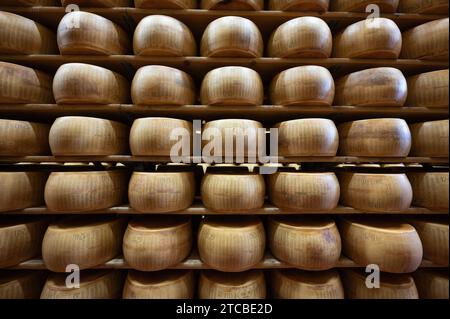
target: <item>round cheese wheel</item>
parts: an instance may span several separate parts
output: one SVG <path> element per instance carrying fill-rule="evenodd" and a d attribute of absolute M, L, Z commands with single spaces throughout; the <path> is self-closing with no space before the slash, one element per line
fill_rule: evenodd
<path fill-rule="evenodd" d="M 59 53 L 56 43 L 56 36 L 51 30 L 34 21 L 16 14 L 5 12 L 0 12 L 0 54 L 52 54 Z"/>
<path fill-rule="evenodd" d="M 260 270 L 250 270 L 245 272 L 235 273 L 226 273 L 210 270 L 201 271 L 199 282 L 199 299 L 262 299 L 266 298 L 266 287 L 264 273 Z"/>
<path fill-rule="evenodd" d="M 139 105 L 163 105 L 167 106 L 174 105 L 187 105 L 194 104 L 195 98 L 195 87 L 192 78 L 186 73 L 180 70 L 174 68 L 158 65 L 143 66 L 137 71 L 133 79 L 131 87 L 131 95 L 133 103 Z"/>
<path fill-rule="evenodd" d="M 352 156 L 392 157 L 407 157 L 411 148 L 411 133 L 405 120 L 392 118 L 382 118 L 378 119 L 361 120 L 343 123 L 338 126 L 339 136 L 339 153 L 343 155 Z"/>
<path fill-rule="evenodd" d="M 0 62 L 0 104 L 16 104 L 39 103 L 54 103 L 52 88 L 52 77 L 40 71 L 20 65 L 4 62 Z"/>
<path fill-rule="evenodd" d="M 332 50 L 332 35 L 329 27 L 322 19 L 314 17 L 300 17 L 288 21 L 279 26 L 273 33 L 270 38 L 268 44 L 268 57 L 291 58 L 326 58 L 330 57 Z"/>
<path fill-rule="evenodd" d="M 270 96 L 272 103 L 276 105 L 295 106 L 331 106 L 333 102 L 335 91 L 335 87 L 333 78 L 331 74 L 326 68 L 319 66 L 299 66 L 284 71 L 278 74 L 272 81 L 270 87 Z"/>
<path fill-rule="evenodd" d="M 117 256 L 121 251 L 122 240 L 126 225 L 126 219 L 113 216 L 95 215 L 88 216 L 72 216 L 60 219 L 52 223 L 47 229 L 42 244 L 42 257 L 47 268 L 52 271 L 57 272 L 65 272 L 68 265 L 76 264 L 81 270 L 94 267 L 104 263 Z"/>
<path fill-rule="evenodd" d="M 237 217 L 231 216 L 224 217 L 216 216 L 208 216 L 203 219 L 200 224 L 198 234 L 198 247 L 200 258 L 205 264 L 214 269 L 227 272 L 241 272 L 250 269 L 260 262 L 264 256 L 265 246 L 265 235 L 263 223 L 257 216 L 241 216 Z"/>
<path fill-rule="evenodd" d="M 196 0 L 134 0 L 135 6 L 136 8 L 147 9 L 192 9 L 196 8 Z"/>
<path fill-rule="evenodd" d="M 25 171 L 21 172 L 11 171 L 0 171 L 0 212 L 19 210 L 31 207 L 41 206 L 44 202 L 44 191 L 45 185 L 48 175 L 46 172 L 40 171 Z"/>
<path fill-rule="evenodd" d="M 399 4 L 399 0 L 334 0 L 331 1 L 332 5 L 332 10 L 340 12 L 366 12 L 366 8 L 370 5 L 375 5 L 379 7 L 380 13 L 395 13 Z"/>
<path fill-rule="evenodd" d="M 79 288 L 68 288 L 66 282 L 68 274 L 50 274 L 45 284 L 41 294 L 41 299 L 118 299 L 121 297 L 123 278 L 123 274 L 117 270 L 86 270 L 80 273 L 80 279 Z"/>
<path fill-rule="evenodd" d="M 77 156 L 108 155 L 125 154 L 128 150 L 128 127 L 121 123 L 114 121 L 103 119 L 90 117 L 69 116 L 57 118 L 50 129 L 49 138 L 50 147 L 53 155 L 58 156 L 68 156 L 73 155 Z"/>
<path fill-rule="evenodd" d="M 131 207 L 139 212 L 148 213 L 165 213 L 178 211 L 186 209 L 192 205 L 195 194 L 195 178 L 193 172 L 134 172 L 130 180 L 128 191 L 128 196 Z"/>
<path fill-rule="evenodd" d="M 281 299 L 344 299 L 344 289 L 339 274 L 336 270 L 322 271 L 313 272 L 295 269 L 287 269 L 277 270 L 272 270 L 270 278 L 271 286 L 271 291 L 274 298 Z"/>
<path fill-rule="evenodd" d="M 280 155 L 285 156 L 336 156 L 337 150 L 338 150 L 339 138 L 337 129 L 333 121 L 326 119 L 299 119 L 282 122 L 275 126 L 278 130 L 278 151 Z"/>
<path fill-rule="evenodd" d="M 191 299 L 194 297 L 195 285 L 195 279 L 194 272 L 190 270 L 169 270 L 153 272 L 143 272 L 132 270 L 130 270 L 124 285 L 123 294 L 123 299 Z"/>
<path fill-rule="evenodd" d="M 440 14 L 448 12 L 449 4 L 449 0 L 425 0 L 427 1 L 421 0 L 400 0 L 398 12 L 411 13 L 434 14 Z"/>
<path fill-rule="evenodd" d="M 50 125 L 46 124 L 24 121 L 0 119 L 0 156 L 14 156 L 37 155 L 44 155 L 49 153 L 49 147 L 48 136 L 50 128 Z"/>
<path fill-rule="evenodd" d="M 448 61 L 449 55 L 449 18 L 445 18 L 428 22 L 413 28 L 403 33 L 403 45 L 401 53 L 401 58 L 406 59 L 419 59 Z"/>
<path fill-rule="evenodd" d="M 61 0 L 62 7 L 63 6 L 67 6 L 71 4 L 75 4 L 80 6 L 89 7 L 130 7 L 132 3 L 132 0 Z"/>
<path fill-rule="evenodd" d="M 166 269 L 175 266 L 188 257 L 192 246 L 192 229 L 191 220 L 189 216 L 156 216 L 140 216 L 130 222 L 124 236 L 123 243 L 123 251 L 125 260 L 131 268 L 143 271 L 154 271 Z"/>
<path fill-rule="evenodd" d="M 45 187 L 45 201 L 48 209 L 52 211 L 61 212 L 86 212 L 104 209 L 120 204 L 124 201 L 126 194 L 128 178 L 127 172 L 123 170 L 111 170 L 107 171 L 85 171 L 63 172 L 52 172 L 49 177 Z"/>
<path fill-rule="evenodd" d="M 360 58 L 383 59 L 398 59 L 402 46 L 402 35 L 400 30 L 394 21 L 384 18 L 374 18 L 360 21 L 350 25 L 342 32 L 336 35 L 334 41 L 333 56 L 340 58 Z"/>
<path fill-rule="evenodd" d="M 408 97 L 406 103 L 407 106 L 412 107 L 444 108 L 449 108 L 449 69 L 429 72 L 409 77 L 407 81 L 408 87 Z"/>
<path fill-rule="evenodd" d="M 207 73 L 203 80 L 200 91 L 200 96 L 201 104 L 208 105 L 227 105 L 252 106 L 261 105 L 264 97 L 264 90 L 262 81 L 258 73 L 251 69 L 245 67 L 235 66 L 228 66 L 215 69 Z"/>
<path fill-rule="evenodd" d="M 318 12 L 328 11 L 329 5 L 330 0 L 269 0 L 269 6 L 270 10 L 283 11 L 320 11 Z"/>
<path fill-rule="evenodd" d="M 53 86 L 53 92 L 55 99 L 58 104 L 114 104 L 127 103 L 129 99 L 129 83 L 122 75 L 104 68 L 92 65 L 80 63 L 69 63 L 61 66 L 57 71 L 54 77 Z"/>
<path fill-rule="evenodd" d="M 201 0 L 201 8 L 208 10 L 221 10 L 242 11 L 259 11 L 264 9 L 264 0 Z"/>
<path fill-rule="evenodd" d="M 41 271 L 0 270 L 0 299 L 39 299 L 45 280 L 45 272 Z"/>
<path fill-rule="evenodd" d="M 134 53 L 137 55 L 146 56 L 195 56 L 197 51 L 195 39 L 192 33 L 186 25 L 177 19 L 163 15 L 152 15 L 146 17 L 140 21 L 134 33 L 133 42 Z"/>
<path fill-rule="evenodd" d="M 204 177 L 201 184 L 201 195 L 203 203 L 207 209 L 217 212 L 232 212 L 236 213 L 253 211 L 263 207 L 264 203 L 265 187 L 264 180 L 261 174 L 245 173 L 207 173 Z"/>
<path fill-rule="evenodd" d="M 183 120 L 168 118 L 156 118 L 141 118 L 134 121 L 130 133 L 130 145 L 131 153 L 135 156 L 170 156 L 172 149 L 176 144 L 178 140 L 171 140 L 171 135 L 179 131 L 182 133 L 184 138 L 191 140 L 192 132 L 192 125 L 190 122 Z M 175 155 L 179 155 L 178 149 L 174 149 Z"/>
<path fill-rule="evenodd" d="M 408 91 L 407 82 L 401 71 L 397 69 L 388 67 L 378 67 L 355 72 L 341 78 L 336 81 L 336 90 L 335 105 L 356 106 L 387 106 L 398 107 L 403 106 L 407 98 Z"/>
<path fill-rule="evenodd" d="M 410 127 L 412 138 L 411 156 L 445 157 L 449 157 L 449 120 L 431 121 L 413 124 Z"/>
<path fill-rule="evenodd" d="M 341 192 L 341 203 L 359 210 L 371 212 L 383 212 L 387 213 L 394 212 L 401 212 L 407 210 L 411 205 L 413 194 L 410 182 L 405 174 L 388 174 L 356 173 L 341 173 L 339 177 Z"/>
<path fill-rule="evenodd" d="M 211 22 L 204 31 L 201 41 L 201 55 L 209 57 L 261 57 L 263 54 L 264 46 L 261 34 L 257 26 L 250 20 L 245 18 L 234 16 L 226 16 L 217 19 Z M 240 3 L 250 3 L 248 1 Z"/>
<path fill-rule="evenodd" d="M 381 271 L 393 273 L 409 273 L 414 271 L 418 268 L 422 261 L 423 251 L 421 241 L 417 232 L 413 226 L 409 224 L 385 218 L 386 219 L 377 218 L 373 216 L 350 216 L 348 217 L 341 217 L 339 221 L 339 229 L 342 241 L 342 246 L 343 254 L 351 259 L 359 265 L 365 267 L 371 264 L 377 265 Z"/>
<path fill-rule="evenodd" d="M 66 14 L 61 20 L 57 29 L 57 40 L 60 51 L 62 55 L 78 55 L 87 54 L 110 55 L 127 54 L 130 50 L 131 46 L 128 35 L 121 27 L 109 20 L 101 16 L 89 12 L 77 11 Z"/>
<path fill-rule="evenodd" d="M 443 210 L 447 211 L 449 208 L 449 172 L 412 172 L 407 174 L 413 190 L 413 200 L 412 204 L 415 206 L 424 207 L 434 210 Z"/>
<path fill-rule="evenodd" d="M 346 298 L 351 299 L 419 299 L 419 295 L 412 276 L 404 274 L 396 274 L 380 273 L 380 287 L 371 289 L 367 287 L 366 280 L 369 273 L 364 273 L 359 270 L 349 269 L 341 270 L 341 276 L 345 289 Z"/>
<path fill-rule="evenodd" d="M 414 280 L 418 290 L 421 299 L 449 299 L 449 276 L 447 270 L 420 269 L 413 274 Z"/>
<path fill-rule="evenodd" d="M 284 210 L 303 211 L 327 211 L 336 208 L 338 204 L 340 195 L 340 189 L 338 180 L 334 173 L 315 173 L 293 172 L 278 172 L 268 176 L 269 197 L 272 203 L 276 206 Z"/>
<path fill-rule="evenodd" d="M 332 219 L 315 216 L 311 217 L 307 216 L 270 216 L 268 220 L 267 238 L 271 253 L 278 259 L 300 269 L 309 270 L 325 270 L 330 269 L 336 266 L 341 255 L 341 239 L 336 224 Z"/>
<path fill-rule="evenodd" d="M 41 245 L 48 222 L 47 218 L 40 216 L 8 216 L 8 218 L 3 217 L 0 221 L 0 267 L 5 268 L 16 265 L 31 258 L 39 256 L 41 249 Z"/>

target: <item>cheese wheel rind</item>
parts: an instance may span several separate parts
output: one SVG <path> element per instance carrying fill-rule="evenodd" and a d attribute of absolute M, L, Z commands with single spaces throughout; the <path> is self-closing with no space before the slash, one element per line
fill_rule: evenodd
<path fill-rule="evenodd" d="M 25 121 L 0 119 L 0 156 L 19 156 L 42 155 L 49 154 L 50 151 L 48 137 L 50 129 L 50 125 L 46 124 Z"/>

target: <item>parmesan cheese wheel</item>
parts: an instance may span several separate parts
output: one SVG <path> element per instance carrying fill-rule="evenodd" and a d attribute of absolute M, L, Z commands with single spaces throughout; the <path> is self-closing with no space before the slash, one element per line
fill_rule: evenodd
<path fill-rule="evenodd" d="M 192 205 L 195 194 L 195 180 L 193 172 L 134 172 L 129 183 L 128 196 L 131 207 L 137 211 L 145 213 L 165 213 L 178 211 L 186 209 Z"/>
<path fill-rule="evenodd" d="M 250 173 L 207 173 L 204 177 L 201 184 L 201 195 L 203 203 L 207 209 L 217 212 L 231 212 L 235 213 L 252 211 L 263 207 L 264 202 L 265 188 L 264 180 L 262 175 Z"/>
<path fill-rule="evenodd" d="M 80 63 L 69 63 L 61 66 L 56 72 L 53 83 L 53 91 L 55 99 L 58 104 L 114 104 L 127 103 L 129 99 L 129 83 L 122 75 L 104 68 L 92 65 Z"/>
<path fill-rule="evenodd" d="M 418 269 L 413 275 L 415 283 L 419 292 L 420 299 L 449 299 L 449 280 L 448 271 L 446 270 Z"/>
<path fill-rule="evenodd" d="M 419 218 L 418 217 L 409 219 L 409 223 L 414 226 L 421 240 L 423 247 L 423 254 L 424 258 L 433 262 L 433 263 L 447 267 L 449 266 L 449 225 L 448 218 L 439 218 L 433 217 Z"/>
<path fill-rule="evenodd" d="M 408 178 L 412 186 L 413 192 L 413 200 L 412 204 L 415 206 L 424 207 L 434 210 L 443 210 L 447 211 L 449 208 L 449 172 L 412 172 L 408 174 Z"/>
<path fill-rule="evenodd" d="M 45 187 L 45 201 L 49 210 L 59 212 L 86 212 L 109 208 L 122 203 L 126 196 L 128 177 L 127 171 L 122 170 L 111 170 L 107 171 L 51 172 Z"/>
<path fill-rule="evenodd" d="M 411 124 L 410 128 L 412 136 L 411 156 L 445 157 L 449 157 L 449 120 L 430 121 L 421 123 Z"/>
<path fill-rule="evenodd" d="M 0 119 L 0 156 L 14 156 L 37 155 L 44 155 L 49 153 L 49 147 L 48 136 L 50 128 L 50 125 L 46 124 L 24 121 Z"/>
<path fill-rule="evenodd" d="M 195 39 L 192 33 L 186 25 L 180 21 L 171 17 L 163 15 L 152 15 L 146 17 L 140 21 L 134 33 L 133 44 L 134 52 L 136 55 L 147 56 L 196 56 L 196 44 Z"/>
<path fill-rule="evenodd" d="M 134 0 L 135 6 L 136 8 L 147 9 L 192 9 L 196 8 L 196 0 Z"/>
<path fill-rule="evenodd" d="M 54 33 L 44 26 L 29 19 L 12 13 L 4 12 L 0 12 L 0 54 L 52 54 L 59 53 L 56 43 L 56 37 Z"/>
<path fill-rule="evenodd" d="M 131 45 L 127 33 L 121 27 L 109 20 L 101 16 L 89 12 L 75 11 L 67 14 L 62 18 L 58 26 L 57 33 L 57 40 L 60 51 L 62 55 L 71 55 L 90 54 L 107 55 L 126 54 L 130 51 Z"/>
<path fill-rule="evenodd" d="M 201 55 L 209 57 L 261 57 L 263 54 L 264 46 L 261 34 L 257 26 L 250 20 L 245 18 L 234 16 L 225 16 L 217 19 L 211 22 L 204 31 L 201 41 Z M 243 2 L 248 3 L 249 1 Z"/>
<path fill-rule="evenodd" d="M 117 256 L 121 251 L 122 240 L 126 225 L 126 219 L 122 217 L 94 215 L 88 216 L 72 216 L 61 219 L 51 224 L 47 229 L 42 244 L 42 257 L 47 268 L 52 271 L 57 272 L 65 272 L 68 265 L 76 264 L 81 270 L 94 267 L 106 262 Z"/>
<path fill-rule="evenodd" d="M 41 299 L 118 299 L 121 297 L 123 278 L 123 274 L 117 270 L 86 270 L 80 273 L 80 284 L 79 288 L 68 288 L 66 282 L 68 274 L 50 274 L 45 284 L 41 294 Z"/>
<path fill-rule="evenodd" d="M 208 105 L 227 105 L 250 106 L 261 105 L 264 97 L 264 90 L 262 81 L 258 73 L 251 69 L 245 67 L 233 66 L 228 66 L 215 69 L 207 73 L 202 82 L 200 93 L 201 104 Z"/>
<path fill-rule="evenodd" d="M 330 57 L 332 50 L 332 35 L 329 27 L 322 19 L 314 17 L 300 17 L 288 21 L 279 26 L 270 37 L 268 45 L 268 56 L 272 57 L 289 58 L 326 58 Z"/>
<path fill-rule="evenodd" d="M 271 278 L 271 291 L 274 298 L 281 299 L 344 299 L 344 289 L 338 272 L 334 270 L 316 272 L 312 272 L 294 269 L 285 269 L 281 270 L 272 270 L 270 280 Z"/>
<path fill-rule="evenodd" d="M 172 149 L 177 142 L 177 140 L 171 140 L 171 135 L 176 132 L 184 133 L 183 138 L 187 139 L 187 143 L 191 140 L 192 132 L 192 124 L 187 121 L 183 120 L 168 118 L 141 118 L 134 121 L 130 133 L 130 145 L 131 153 L 135 156 L 170 156 Z M 179 155 L 174 148 L 175 155 Z M 189 149 L 185 151 L 191 151 Z"/>
<path fill-rule="evenodd" d="M 387 106 L 398 107 L 403 106 L 407 98 L 408 91 L 407 82 L 401 71 L 397 69 L 388 67 L 379 67 L 356 72 L 350 74 L 341 78 L 336 81 L 336 90 L 335 105 L 356 106 Z"/>
<path fill-rule="evenodd" d="M 337 129 L 333 121 L 326 119 L 299 119 L 297 120 L 292 120 L 279 123 L 274 127 L 278 128 L 278 151 L 280 155 L 285 156 L 336 156 L 337 150 L 338 150 L 339 138 Z"/>
<path fill-rule="evenodd" d="M 124 236 L 123 243 L 123 251 L 125 260 L 131 268 L 143 271 L 154 271 L 166 269 L 175 266 L 187 258 L 191 250 L 192 244 L 192 227 L 190 217 L 186 216 L 146 216 L 140 216 L 130 222 Z"/>
<path fill-rule="evenodd" d="M 414 107 L 443 108 L 449 108 L 449 69 L 446 70 L 442 70 L 424 73 L 417 75 L 408 78 L 408 97 L 406 103 L 407 106 Z"/>
<path fill-rule="evenodd" d="M 315 173 L 293 172 L 278 172 L 268 176 L 268 180 L 269 194 L 271 202 L 278 207 L 284 210 L 303 211 L 327 211 L 336 208 L 339 201 L 340 191 L 339 183 L 334 173 Z"/>
<path fill-rule="evenodd" d="M 61 0 L 62 7 L 63 6 L 67 6 L 71 4 L 75 4 L 80 6 L 89 7 L 127 7 L 131 6 L 132 0 Z"/>
<path fill-rule="evenodd" d="M 366 280 L 370 273 L 364 273 L 359 270 L 349 269 L 341 270 L 341 277 L 345 288 L 346 298 L 351 299 L 420 299 L 412 276 L 404 274 L 395 274 L 381 273 L 380 276 L 379 288 L 368 288 L 366 284 Z"/>
<path fill-rule="evenodd" d="M 194 272 L 190 270 L 168 270 L 156 272 L 142 272 L 130 270 L 124 285 L 123 296 L 124 299 L 191 299 L 194 297 L 195 285 L 195 281 Z"/>
<path fill-rule="evenodd" d="M 394 21 L 384 18 L 374 18 L 360 21 L 350 25 L 342 32 L 336 35 L 334 39 L 333 56 L 340 58 L 360 58 L 383 59 L 397 59 L 400 53 L 402 46 L 402 35 L 400 30 Z"/>
<path fill-rule="evenodd" d="M 339 153 L 343 155 L 352 156 L 392 157 L 403 157 L 408 156 L 411 148 L 411 133 L 405 120 L 392 118 L 382 118 L 378 119 L 361 120 L 343 123 L 338 126 L 339 136 Z"/>
<path fill-rule="evenodd" d="M 195 87 L 192 78 L 186 73 L 180 70 L 173 68 L 159 65 L 143 66 L 137 71 L 132 82 L 131 91 L 131 95 L 133 103 L 139 105 L 162 105 L 166 106 L 175 105 L 186 105 L 193 104 L 195 100 Z"/>
<path fill-rule="evenodd" d="M 264 227 L 261 220 L 255 216 L 241 216 L 237 217 L 231 216 L 224 217 L 216 216 L 208 216 L 203 219 L 200 224 L 198 234 L 198 247 L 200 258 L 205 264 L 214 269 L 229 272 L 241 272 L 250 269 L 260 262 L 264 256 L 265 246 L 265 236 Z"/>
<path fill-rule="evenodd" d="M 40 5 L 44 6 L 49 5 L 55 5 L 57 4 L 57 0 L 2 0 L 1 3 L 2 6 L 35 6 Z"/>
<path fill-rule="evenodd" d="M 378 266 L 381 271 L 393 273 L 409 273 L 414 271 L 418 268 L 422 261 L 423 250 L 420 238 L 417 232 L 413 226 L 409 224 L 385 218 L 383 219 L 365 216 L 353 216 L 351 217 L 341 217 L 339 224 L 339 229 L 342 241 L 342 248 L 344 255 L 348 257 L 361 266 L 365 267 L 370 264 L 374 264 Z"/>
<path fill-rule="evenodd" d="M 264 0 L 201 0 L 201 8 L 208 10 L 221 10 L 242 11 L 259 11 L 264 9 Z"/>
<path fill-rule="evenodd" d="M 209 270 L 201 271 L 199 283 L 199 299 L 262 299 L 266 298 L 266 287 L 264 273 L 260 270 L 250 270 L 245 272 L 235 273 L 226 273 Z"/>
<path fill-rule="evenodd" d="M 41 291 L 45 281 L 45 273 L 42 271 L 29 271 L 7 270 L 0 270 L 0 299 L 39 299 Z"/>
<path fill-rule="evenodd" d="M 448 60 L 449 56 L 449 18 L 442 19 L 428 22 L 413 28 L 403 33 L 403 45 L 401 55 L 402 58 L 407 59 Z"/>
<path fill-rule="evenodd" d="M 383 212 L 387 213 L 394 212 L 401 212 L 407 210 L 411 205 L 413 194 L 410 182 L 405 174 L 382 174 L 360 173 L 341 173 L 339 177 L 341 192 L 341 203 L 348 206 L 361 210 L 371 212 Z"/>
<path fill-rule="evenodd" d="M 47 218 L 40 216 L 39 217 L 29 216 L 24 217 L 10 216 L 7 219 L 3 217 L 0 221 L 0 267 L 5 268 L 16 265 L 31 258 L 39 256 L 41 249 L 41 244 L 48 222 Z"/>
<path fill-rule="evenodd" d="M 300 269 L 309 270 L 325 270 L 330 269 L 336 266 L 341 255 L 341 241 L 339 233 L 335 223 L 332 219 L 315 216 L 314 217 L 304 216 L 270 216 L 268 220 L 267 238 L 271 253 L 278 259 Z"/>
<path fill-rule="evenodd" d="M 270 97 L 273 104 L 291 106 L 331 106 L 333 102 L 335 91 L 334 81 L 332 75 L 326 68 L 319 66 L 299 66 L 284 71 L 278 74 L 272 81 L 270 87 Z"/>
<path fill-rule="evenodd" d="M 366 12 L 366 8 L 370 5 L 375 5 L 379 7 L 380 13 L 395 13 L 399 4 L 399 0 L 333 0 L 331 2 L 333 11 L 346 12 Z"/>
<path fill-rule="evenodd" d="M 324 11 L 328 11 L 329 4 L 329 0 L 269 0 L 269 6 L 270 10 L 291 11 L 317 11 L 321 12 Z"/>
<path fill-rule="evenodd" d="M 448 12 L 449 2 L 448 0 L 400 0 L 398 12 L 411 13 L 434 14 L 440 14 Z"/>
<path fill-rule="evenodd" d="M 44 189 L 48 174 L 44 172 L 36 171 L 16 172 L 0 171 L 0 212 L 19 210 L 31 207 L 41 206 L 44 202 Z"/>
<path fill-rule="evenodd" d="M 49 141 L 52 154 L 58 156 L 68 156 L 73 155 L 77 156 L 108 155 L 125 154 L 128 150 L 128 127 L 121 123 L 114 121 L 104 119 L 89 117 L 68 116 L 62 117 L 56 119 L 51 128 L 49 135 Z"/>
<path fill-rule="evenodd" d="M 40 71 L 20 65 L 4 62 L 0 62 L 0 104 L 16 104 L 39 103 L 54 103 L 52 88 L 52 77 Z"/>

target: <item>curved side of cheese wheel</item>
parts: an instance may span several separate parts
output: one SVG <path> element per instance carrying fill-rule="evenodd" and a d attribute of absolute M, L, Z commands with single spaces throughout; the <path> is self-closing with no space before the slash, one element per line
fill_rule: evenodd
<path fill-rule="evenodd" d="M 123 273 L 117 270 L 85 270 L 80 273 L 80 288 L 67 288 L 66 283 L 67 274 L 50 274 L 45 284 L 41 294 L 41 299 L 118 299 L 121 297 L 123 278 Z"/>
<path fill-rule="evenodd" d="M 351 259 L 359 265 L 365 267 L 370 264 L 374 264 L 378 266 L 380 270 L 392 273 L 409 273 L 414 271 L 418 268 L 422 261 L 423 251 L 421 241 L 418 234 L 412 225 L 387 219 L 383 220 L 371 218 L 357 218 L 361 216 L 345 217 L 339 218 L 339 229 L 342 241 L 342 246 L 343 254 Z"/>
<path fill-rule="evenodd" d="M 335 223 L 332 219 L 316 217 L 309 217 L 305 216 L 299 217 L 286 217 L 270 216 L 268 222 L 267 239 L 269 243 L 270 250 L 276 258 L 296 267 L 305 270 L 325 270 L 330 269 L 336 266 L 339 260 L 341 253 L 341 241 L 339 233 Z"/>
<path fill-rule="evenodd" d="M 45 185 L 48 175 L 46 172 L 0 172 L 0 212 L 19 210 L 31 207 L 41 206 L 44 202 L 44 191 Z"/>
<path fill-rule="evenodd" d="M 47 229 L 42 244 L 42 257 L 47 268 L 52 271 L 57 272 L 65 272 L 68 265 L 75 264 L 82 270 L 96 266 L 106 262 L 117 256 L 121 251 L 122 240 L 126 225 L 126 219 L 112 216 L 98 216 L 75 216 L 62 219 L 51 224 Z"/>
<path fill-rule="evenodd" d="M 21 270 L 23 271 L 15 270 L 0 270 L 0 299 L 39 299 L 46 277 L 45 271 L 37 271 Z"/>
<path fill-rule="evenodd" d="M 265 234 L 263 225 L 260 219 L 254 216 L 224 217 L 209 217 L 203 219 L 200 224 L 198 234 L 198 247 L 200 258 L 207 265 L 214 269 L 227 272 L 241 272 L 250 269 L 263 259 L 265 247 Z"/>
<path fill-rule="evenodd" d="M 321 12 L 324 11 L 328 11 L 329 5 L 329 0 L 269 0 L 269 10 L 294 11 L 317 11 Z"/>
<path fill-rule="evenodd" d="M 264 9 L 264 0 L 230 0 L 226 1 L 220 0 L 201 0 L 201 8 L 208 10 L 220 10 L 243 11 L 259 11 Z"/>
<path fill-rule="evenodd" d="M 125 260 L 130 267 L 137 270 L 146 271 L 154 271 L 166 269 L 176 265 L 183 261 L 189 255 L 192 245 L 192 226 L 190 217 L 186 216 L 177 216 L 178 218 L 171 216 L 144 216 L 146 217 L 136 218 L 130 222 L 124 236 L 123 243 L 123 251 Z"/>
<path fill-rule="evenodd" d="M 50 129 L 49 138 L 49 142 L 53 155 L 60 156 L 67 156 L 72 155 L 81 156 L 98 155 L 96 156 L 109 155 L 118 155 L 127 153 L 128 149 L 128 127 L 121 123 L 105 119 L 88 117 L 69 116 L 57 118 Z"/>
<path fill-rule="evenodd" d="M 344 299 L 344 289 L 339 274 L 336 270 L 322 271 L 318 272 L 306 271 L 295 269 L 273 269 L 270 275 L 271 289 L 274 298 L 281 299 Z"/>
<path fill-rule="evenodd" d="M 200 92 L 200 98 L 201 104 L 208 105 L 228 105 L 251 106 L 261 105 L 264 97 L 264 90 L 262 80 L 257 72 L 249 68 L 236 66 L 216 68 L 206 74 L 202 82 Z"/>
<path fill-rule="evenodd" d="M 416 172 L 412 172 L 407 174 L 413 190 L 413 206 L 425 207 L 434 210 L 448 210 L 449 206 L 449 172 L 428 172 L 424 173 Z"/>
<path fill-rule="evenodd" d="M 268 180 L 269 196 L 272 203 L 283 210 L 308 211 L 325 211 L 334 209 L 338 205 L 340 194 L 340 189 L 338 180 L 334 173 L 317 173 L 279 172 L 268 176 Z"/>
<path fill-rule="evenodd" d="M 64 55 L 96 54 L 103 55 L 126 54 L 130 51 L 131 45 L 127 33 L 121 27 L 109 20 L 101 16 L 89 12 L 75 11 L 67 14 L 62 18 L 58 26 L 57 33 L 57 40 L 60 52 Z"/>
<path fill-rule="evenodd" d="M 197 4 L 195 0 L 134 0 L 135 6 L 136 8 L 147 9 L 195 9 Z"/>
<path fill-rule="evenodd" d="M 443 108 L 449 108 L 449 69 L 429 72 L 409 77 L 407 81 L 408 85 L 408 97 L 406 103 L 407 106 L 414 107 Z"/>
<path fill-rule="evenodd" d="M 63 6 L 67 6 L 71 4 L 75 4 L 80 6 L 89 7 L 128 7 L 132 6 L 132 0 L 61 0 L 62 7 Z"/>
<path fill-rule="evenodd" d="M 397 59 L 400 54 L 402 46 L 402 35 L 400 30 L 394 21 L 384 18 L 375 18 L 357 22 L 349 26 L 342 32 L 336 35 L 334 39 L 333 56 L 340 58 L 362 58 L 385 59 Z"/>
<path fill-rule="evenodd" d="M 121 204 L 126 197 L 128 178 L 128 172 L 121 170 L 111 171 L 95 171 L 73 172 L 52 172 L 47 181 L 45 189 L 45 201 L 49 210 L 60 212 L 85 212 L 109 208 L 116 205 Z"/>
<path fill-rule="evenodd" d="M 432 21 L 413 28 L 403 33 L 403 45 L 402 47 L 401 58 L 408 59 L 444 60 L 448 61 L 449 55 L 449 18 Z"/>
<path fill-rule="evenodd" d="M 421 299 L 449 299 L 449 279 L 448 272 L 444 270 L 424 269 L 419 269 L 413 274 L 414 280 L 418 290 Z"/>
<path fill-rule="evenodd" d="M 399 0 L 335 0 L 331 1 L 332 11 L 347 12 L 366 12 L 366 7 L 369 5 L 375 5 L 379 7 L 380 13 L 395 13 L 397 10 L 399 4 Z"/>
<path fill-rule="evenodd" d="M 410 13 L 433 14 L 441 14 L 444 12 L 448 12 L 449 4 L 449 0 L 426 0 L 428 1 L 420 0 L 400 0 L 398 12 Z"/>
<path fill-rule="evenodd" d="M 430 121 L 421 123 L 411 124 L 410 127 L 412 138 L 411 156 L 445 157 L 449 157 L 449 120 Z"/>
<path fill-rule="evenodd" d="M 199 299 L 262 299 L 266 298 L 266 286 L 264 274 L 261 270 L 250 270 L 245 272 L 235 273 L 226 273 L 210 270 L 205 270 L 201 272 L 199 282 Z"/>
<path fill-rule="evenodd" d="M 195 287 L 195 278 L 193 270 L 169 270 L 154 272 L 143 272 L 130 270 L 124 285 L 123 296 L 124 299 L 191 299 L 194 297 Z"/>
<path fill-rule="evenodd" d="M 177 143 L 175 140 L 171 140 L 171 134 L 178 131 L 181 135 L 184 143 L 185 141 L 190 148 L 190 142 L 192 139 L 192 125 L 190 122 L 183 120 L 168 118 L 141 118 L 134 121 L 130 133 L 130 145 L 131 153 L 135 156 L 170 156 L 172 148 Z M 181 148 L 177 155 L 183 155 Z M 184 151 L 189 151 L 189 149 Z"/>
<path fill-rule="evenodd" d="M 20 65 L 4 62 L 0 62 L 0 104 L 10 103 L 13 104 L 41 103 L 54 103 L 52 88 L 52 77 L 40 71 Z"/>
<path fill-rule="evenodd" d="M 12 120 L 6 120 L 0 119 L 0 156 L 8 156 L 43 155 L 48 154 L 50 150 L 49 147 L 48 136 L 50 128 L 50 125 L 46 124 L 24 121 Z"/>
<path fill-rule="evenodd" d="M 380 288 L 372 289 L 367 288 L 366 283 L 366 279 L 367 275 L 358 270 L 346 269 L 341 271 L 341 277 L 345 288 L 346 298 L 351 299 L 419 299 L 419 295 L 412 276 L 404 274 L 396 274 L 380 273 Z"/>
<path fill-rule="evenodd" d="M 332 36 L 330 28 L 322 19 L 314 17 L 300 17 L 288 21 L 279 26 L 270 37 L 268 44 L 268 56 L 272 57 L 287 58 L 326 58 L 330 57 L 332 50 Z"/>

